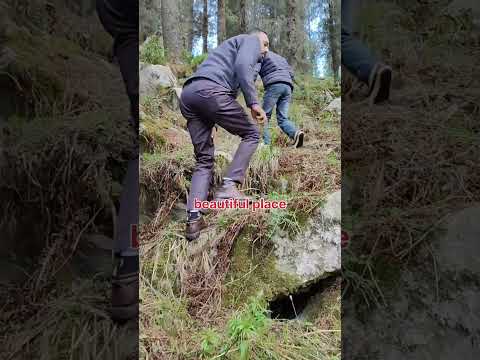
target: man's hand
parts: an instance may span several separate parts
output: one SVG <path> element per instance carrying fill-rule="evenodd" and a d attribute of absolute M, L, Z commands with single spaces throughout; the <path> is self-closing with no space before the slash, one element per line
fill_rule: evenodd
<path fill-rule="evenodd" d="M 259 124 L 263 124 L 267 121 L 267 117 L 265 111 L 257 104 L 253 104 L 251 108 L 251 113 L 253 118 L 256 119 Z"/>

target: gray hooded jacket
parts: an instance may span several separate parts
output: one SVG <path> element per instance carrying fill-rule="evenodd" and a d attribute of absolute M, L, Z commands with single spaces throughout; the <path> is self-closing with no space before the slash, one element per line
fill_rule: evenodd
<path fill-rule="evenodd" d="M 247 106 L 250 107 L 254 104 L 259 104 L 256 90 L 254 82 L 255 72 L 254 67 L 262 60 L 260 41 L 256 35 L 238 35 L 225 41 L 209 53 L 207 59 L 202 63 L 194 74 L 186 81 L 185 86 L 193 79 L 198 78 L 204 78 L 212 80 L 232 92 L 232 95 L 237 96 L 240 88 L 243 92 Z"/>

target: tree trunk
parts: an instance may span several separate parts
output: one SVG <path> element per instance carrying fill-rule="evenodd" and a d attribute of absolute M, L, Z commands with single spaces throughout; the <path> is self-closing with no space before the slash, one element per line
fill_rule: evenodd
<path fill-rule="evenodd" d="M 194 9 L 193 8 L 194 0 L 183 0 L 183 13 L 185 16 L 183 23 L 183 47 L 189 55 L 192 53 L 193 43 L 193 17 L 194 17 L 193 13 Z"/>
<path fill-rule="evenodd" d="M 246 33 L 248 32 L 247 25 L 247 1 L 245 0 L 240 0 L 240 33 Z"/>
<path fill-rule="evenodd" d="M 217 28 L 217 33 L 218 45 L 220 45 L 226 38 L 226 23 L 225 4 L 225 0 L 218 0 L 218 7 Z"/>
<path fill-rule="evenodd" d="M 203 7 L 203 18 L 202 27 L 203 47 L 203 53 L 207 53 L 208 51 L 208 19 L 209 21 L 208 12 L 208 0 L 204 0 Z"/>
<path fill-rule="evenodd" d="M 296 55 L 297 41 L 296 37 L 297 31 L 297 21 L 296 17 L 297 11 L 297 0 L 287 0 L 287 52 L 286 56 L 291 66 L 294 68 L 296 67 Z"/>
<path fill-rule="evenodd" d="M 177 0 L 162 0 L 161 3 L 162 32 L 163 33 L 164 45 L 165 49 L 170 60 L 174 62 L 179 60 L 181 55 L 181 40 L 179 22 L 180 16 L 179 12 L 179 8 Z"/>
<path fill-rule="evenodd" d="M 340 45 L 338 39 L 338 32 L 337 28 L 339 19 L 338 21 L 339 14 L 336 0 L 328 0 L 328 34 L 330 51 L 331 63 L 331 68 L 332 74 L 336 82 L 338 80 L 338 76 L 340 64 Z"/>

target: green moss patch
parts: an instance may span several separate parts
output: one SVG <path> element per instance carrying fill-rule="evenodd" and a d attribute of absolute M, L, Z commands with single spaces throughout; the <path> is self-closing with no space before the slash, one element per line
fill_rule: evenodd
<path fill-rule="evenodd" d="M 237 239 L 232 252 L 232 262 L 228 273 L 225 280 L 225 292 L 224 301 L 225 305 L 230 307 L 235 308 L 246 302 L 249 297 L 254 296 L 260 293 L 268 300 L 281 293 L 286 294 L 298 287 L 300 280 L 288 274 L 280 272 L 276 268 L 276 261 L 272 247 L 268 246 L 264 247 L 259 247 L 249 240 L 251 235 L 246 232 Z"/>

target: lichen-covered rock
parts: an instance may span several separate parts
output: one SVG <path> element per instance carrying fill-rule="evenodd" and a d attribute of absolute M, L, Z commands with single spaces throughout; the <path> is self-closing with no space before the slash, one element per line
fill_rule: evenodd
<path fill-rule="evenodd" d="M 328 196 L 325 204 L 308 222 L 306 230 L 292 239 L 286 234 L 278 233 L 272 238 L 275 245 L 275 254 L 277 258 L 277 270 L 299 277 L 302 283 L 308 283 L 308 282 L 326 277 L 333 273 L 338 272 L 341 268 L 340 226 L 341 216 L 341 193 L 338 191 Z"/>
<path fill-rule="evenodd" d="M 158 65 L 153 65 L 141 63 L 140 66 L 139 79 L 140 77 L 140 96 L 153 96 L 159 87 L 177 87 L 177 80 L 175 76 L 171 70 L 168 66 Z"/>

